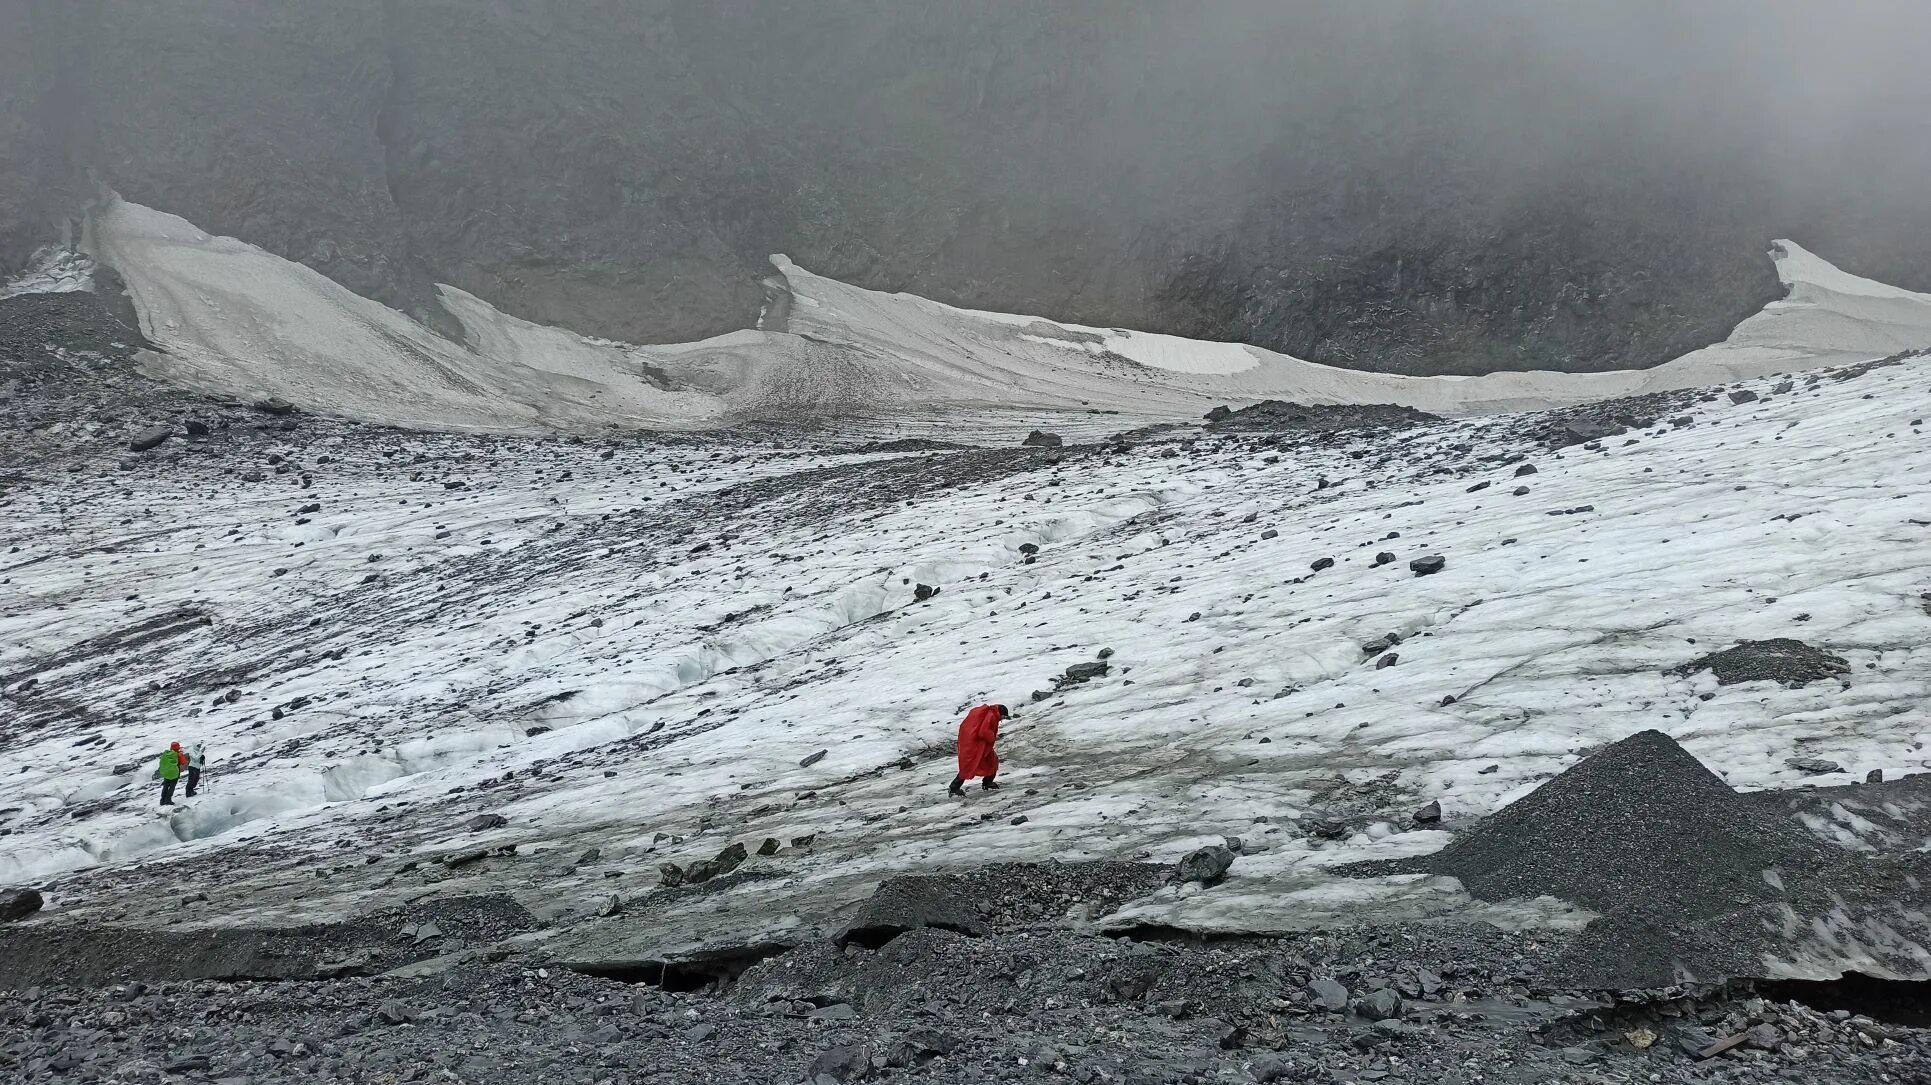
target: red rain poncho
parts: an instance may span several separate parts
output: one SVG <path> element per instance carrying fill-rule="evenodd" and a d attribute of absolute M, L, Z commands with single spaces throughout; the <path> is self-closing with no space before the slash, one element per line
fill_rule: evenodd
<path fill-rule="evenodd" d="M 995 750 L 1002 710 L 996 705 L 981 705 L 970 710 L 961 723 L 958 735 L 957 750 L 960 780 L 994 776 L 999 770 L 999 761 Z"/>

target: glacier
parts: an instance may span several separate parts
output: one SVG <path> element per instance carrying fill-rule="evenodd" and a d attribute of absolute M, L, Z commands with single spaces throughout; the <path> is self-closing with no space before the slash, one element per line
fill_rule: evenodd
<path fill-rule="evenodd" d="M 1741 789 L 1791 787 L 1810 780 L 1792 759 L 1826 757 L 1849 779 L 1931 769 L 1931 613 L 1921 552 L 1931 524 L 1930 357 L 1807 373 L 1667 396 L 1625 437 L 1552 449 L 1533 413 L 1434 421 L 1410 429 L 1301 436 L 1191 431 L 1049 451 L 855 452 L 784 436 L 565 439 L 378 430 L 323 420 L 228 451 L 190 444 L 123 472 L 110 455 L 80 454 L 60 484 L 10 492 L 0 614 L 0 696 L 19 720 L 0 880 L 46 883 L 51 914 L 138 917 L 158 863 L 224 868 L 222 924 L 335 918 L 412 899 L 451 878 L 437 859 L 484 850 L 457 883 L 516 892 L 552 913 L 655 887 L 655 867 L 770 838 L 783 844 L 732 887 L 657 903 L 647 928 L 588 922 L 544 934 L 555 953 L 663 960 L 728 941 L 808 938 L 888 874 L 1004 860 L 1175 858 L 1205 840 L 1240 835 L 1249 852 L 1220 887 L 1161 890 L 1114 919 L 1208 931 L 1279 931 L 1329 920 L 1458 916 L 1564 928 L 1589 917 L 1555 901 L 1479 904 L 1446 879 L 1344 880 L 1338 864 L 1423 853 L 1609 740 L 1660 727 Z M 1741 640 L 1790 635 L 1846 658 L 1849 678 L 1792 689 L 1670 673 L 1691 657 Z M 1011 703 L 1003 792 L 948 800 L 950 730 L 968 704 Z M 206 742 L 213 764 L 204 795 L 157 815 L 150 753 L 168 738 Z M 1056 691 L 1058 675 L 1110 648 L 1108 676 Z M 1838 949 L 1796 938 L 1786 966 L 1826 970 Z M 238 482 L 238 467 L 273 457 L 302 471 Z M 1307 817 L 1341 818 L 1344 837 L 1321 841 L 1296 828 Z M 1413 826 L 1408 811 L 1440 801 L 1443 826 Z M 1408 560 L 1444 556 L 1441 574 L 1412 576 Z M 564 861 L 592 846 L 607 858 L 593 871 Z M 1395 636 L 1395 666 L 1362 647 Z M 477 813 L 502 814 L 503 827 L 468 832 Z"/>
<path fill-rule="evenodd" d="M 1726 340 L 1651 369 L 1582 374 L 1532 372 L 1463 377 L 1411 377 L 1336 369 L 1254 347 L 957 308 L 912 295 L 875 292 L 813 274 L 780 255 L 772 257 L 783 305 L 767 308 L 766 325 L 694 343 L 645 346 L 600 341 L 519 320 L 454 287 L 440 287 L 443 306 L 464 327 L 465 343 L 451 342 L 396 311 L 351 293 L 318 272 L 233 239 L 208 235 L 178 217 L 115 198 L 95 215 L 88 232 L 100 259 L 124 276 L 148 338 L 162 349 L 148 360 L 157 376 L 207 393 L 280 398 L 320 414 L 420 429 L 508 433 L 619 428 L 690 431 L 758 423 L 836 425 L 877 436 L 976 428 L 989 435 L 1021 433 L 1050 413 L 1068 434 L 1096 434 L 1132 425 L 1193 420 L 1215 405 L 1282 399 L 1311 404 L 1392 403 L 1451 416 L 1536 409 L 1725 382 L 1794 369 L 1863 361 L 1931 342 L 1931 297 L 1851 276 L 1789 241 L 1776 241 L 1771 254 L 1788 295 L 1742 322 Z"/>

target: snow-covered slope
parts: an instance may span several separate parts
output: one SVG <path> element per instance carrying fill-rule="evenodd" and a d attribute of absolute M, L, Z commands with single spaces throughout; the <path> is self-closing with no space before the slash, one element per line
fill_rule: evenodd
<path fill-rule="evenodd" d="M 313 270 L 228 238 L 211 237 L 176 217 L 117 200 L 93 224 L 99 255 L 125 275 L 150 338 L 167 351 L 155 360 L 157 372 L 203 390 L 283 398 L 316 412 L 419 428 L 524 432 L 550 428 L 698 429 L 751 421 L 867 420 L 889 425 L 1022 431 L 1056 411 L 1071 430 L 1193 419 L 1214 405 L 1272 398 L 1318 404 L 1395 403 L 1449 416 L 1534 409 L 1879 357 L 1931 344 L 1931 298 L 1850 276 L 1786 240 L 1773 254 L 1790 295 L 1739 326 L 1728 340 L 1654 369 L 1591 374 L 1501 373 L 1472 378 L 1392 376 L 1332 368 L 1246 346 L 955 308 L 910 295 L 865 290 L 812 274 L 781 256 L 772 257 L 786 294 L 765 328 L 689 344 L 638 347 L 598 341 L 508 317 L 474 296 L 444 286 L 443 302 L 466 330 L 466 346 L 449 342 L 394 311 L 350 293 Z"/>
<path fill-rule="evenodd" d="M 0 633 L 7 710 L 32 723 L 12 741 L 0 881 L 55 878 L 49 909 L 83 915 L 141 908 L 156 862 L 228 870 L 213 909 L 227 921 L 341 914 L 422 894 L 501 885 L 553 910 L 646 893 L 650 924 L 579 924 L 556 951 L 645 960 L 708 943 L 820 931 L 886 873 L 992 860 L 1179 855 L 1208 836 L 1241 835 L 1250 848 L 1221 887 L 1153 894 L 1120 920 L 1251 931 L 1348 916 L 1472 914 L 1514 922 L 1574 922 L 1581 916 L 1551 901 L 1476 906 L 1447 879 L 1337 880 L 1336 863 L 1436 849 L 1448 835 L 1408 822 L 1416 805 L 1439 799 L 1451 830 L 1504 805 L 1603 742 L 1660 727 L 1739 787 L 1791 786 L 1807 778 L 1792 757 L 1840 763 L 1824 782 L 1931 769 L 1931 588 L 1922 554 L 1931 535 L 1931 360 L 1751 389 L 1760 401 L 1687 394 L 1629 438 L 1551 452 L 1521 416 L 1307 439 L 1217 435 L 1120 451 L 981 451 L 881 458 L 771 445 L 728 449 L 340 431 L 271 449 L 303 469 L 244 485 L 217 442 L 126 472 L 98 462 L 9 498 Z M 1797 637 L 1846 659 L 1849 677 L 1790 689 L 1669 673 L 1705 651 L 1766 637 Z M 951 731 L 968 705 L 1011 703 L 1003 792 L 946 799 Z M 152 754 L 169 738 L 206 742 L 214 763 L 206 793 L 167 815 L 154 809 Z M 784 846 L 707 892 L 657 893 L 656 867 L 770 839 Z M 1108 674 L 1055 692 L 1058 676 L 1105 650 Z M 1916 304 L 1838 289 L 1801 305 Z M 1830 956 L 1798 933 L 1784 966 L 1800 970 Z M 1337 819 L 1343 839 L 1318 839 L 1300 821 Z M 1440 574 L 1414 576 L 1410 559 L 1444 556 Z M 480 812 L 504 815 L 502 828 L 466 829 Z"/>
<path fill-rule="evenodd" d="M 153 362 L 161 375 L 196 389 L 249 397 L 279 396 L 305 408 L 346 417 L 428 429 L 517 431 L 544 428 L 589 428 L 609 424 L 641 428 L 677 428 L 704 424 L 722 413 L 722 404 L 707 394 L 662 389 L 620 349 L 591 344 L 576 336 L 509 318 L 463 292 L 444 287 L 444 302 L 466 327 L 471 349 L 449 342 L 395 311 L 358 296 L 319 273 L 233 239 L 209 236 L 179 217 L 116 199 L 96 218 L 93 233 L 100 257 L 124 275 L 148 337 L 166 351 Z"/>

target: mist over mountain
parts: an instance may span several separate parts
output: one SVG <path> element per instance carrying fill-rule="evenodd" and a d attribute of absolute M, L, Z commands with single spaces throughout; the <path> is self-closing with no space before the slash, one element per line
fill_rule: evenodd
<path fill-rule="evenodd" d="M 868 0 L 341 0 L 296 4 L 235 0 L 10 0 L 0 15 L 0 263 L 10 270 L 60 234 L 100 186 L 290 258 L 451 333 L 432 286 L 447 282 L 528 319 L 633 342 L 692 339 L 754 322 L 774 251 L 831 278 L 971 306 L 1251 343 L 1327 364 L 1410 373 L 1648 367 L 1713 341 L 1781 292 L 1765 249 L 1788 236 L 1850 271 L 1913 289 L 1931 288 L 1931 82 L 1918 75 L 1931 13 L 1908 4 L 1315 4 L 1206 0 L 1140 5 L 1080 0 L 896 3 Z"/>

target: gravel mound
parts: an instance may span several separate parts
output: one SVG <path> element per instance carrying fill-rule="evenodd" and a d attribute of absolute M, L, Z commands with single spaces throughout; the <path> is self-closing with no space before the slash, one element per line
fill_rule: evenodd
<path fill-rule="evenodd" d="M 1458 877 L 1474 896 L 1491 900 L 1551 895 L 1605 913 L 1670 897 L 1688 915 L 1709 915 L 1733 907 L 1740 897 L 1761 897 L 1767 888 L 1761 873 L 1767 868 L 1820 862 L 1818 846 L 1787 819 L 1767 817 L 1665 734 L 1651 729 L 1621 740 L 1580 762 L 1430 858 L 1433 871 Z"/>
<path fill-rule="evenodd" d="M 1496 814 L 1433 856 L 1387 864 L 1365 864 L 1351 873 L 1422 872 L 1456 877 L 1473 897 L 1494 901 L 1548 896 L 1579 904 L 1601 915 L 1576 941 L 1557 973 L 1578 987 L 1624 988 L 1662 986 L 1695 978 L 1755 974 L 1764 945 L 1765 918 L 1784 909 L 1811 916 L 1829 910 L 1823 899 L 1844 873 L 1847 857 L 1833 854 L 1791 818 L 1732 789 L 1668 736 L 1652 729 L 1611 744 Z"/>
<path fill-rule="evenodd" d="M 1687 676 L 1704 670 L 1712 670 L 1720 686 L 1753 681 L 1776 681 L 1792 689 L 1814 681 L 1846 674 L 1850 671 L 1846 660 L 1791 638 L 1776 638 L 1762 641 L 1744 641 L 1734 647 L 1699 657 L 1670 673 Z"/>

